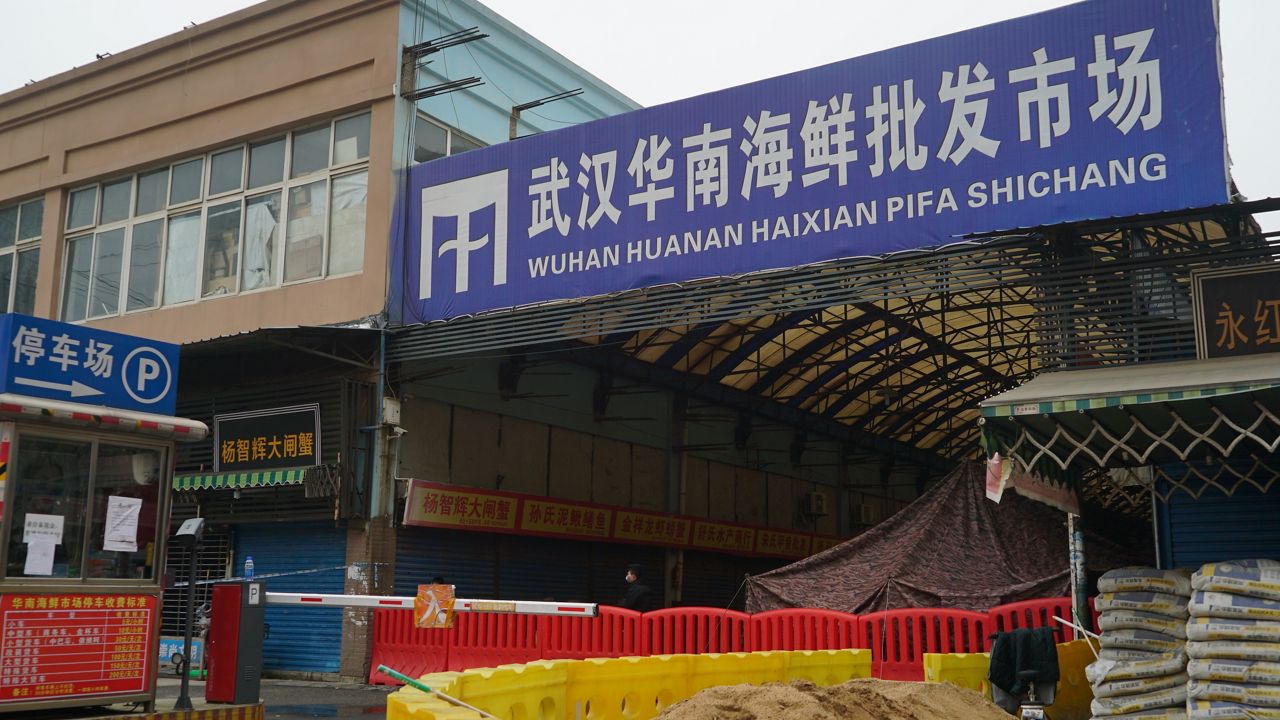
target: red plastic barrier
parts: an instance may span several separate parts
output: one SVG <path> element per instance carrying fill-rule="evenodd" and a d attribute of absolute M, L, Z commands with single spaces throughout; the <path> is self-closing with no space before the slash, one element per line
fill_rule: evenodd
<path fill-rule="evenodd" d="M 370 684 L 396 685 L 400 683 L 378 672 L 376 668 L 382 663 L 412 677 L 446 670 L 448 665 L 449 646 L 453 631 L 440 629 L 422 630 L 414 626 L 412 611 L 401 609 L 376 609 L 373 613 L 373 627 L 372 660 L 369 680 Z"/>
<path fill-rule="evenodd" d="M 641 654 L 640 650 L 643 625 L 642 614 L 634 610 L 600 605 L 598 616 L 593 618 L 554 616 L 543 617 L 539 633 L 541 655 L 542 659 L 581 659 L 597 657 L 618 657 Z"/>
<path fill-rule="evenodd" d="M 1076 633 L 1072 628 L 1061 625 L 1052 619 L 1055 616 L 1070 619 L 1072 605 L 1070 597 L 1038 599 L 1011 603 L 991 608 L 987 613 L 993 620 L 992 632 L 1007 632 L 1021 628 L 1034 628 L 1047 627 L 1054 628 L 1056 641 L 1061 642 L 1076 639 Z"/>
<path fill-rule="evenodd" d="M 763 612 L 751 616 L 748 626 L 748 649 L 752 651 L 773 650 L 820 650 L 864 647 L 858 632 L 858 616 L 836 611 L 821 609 L 783 609 Z"/>
<path fill-rule="evenodd" d="M 922 653 L 950 653 L 981 652 L 985 650 L 988 621 L 986 614 L 968 611 L 940 609 L 906 609 L 873 613 L 859 618 L 859 637 L 868 640 L 865 646 L 872 649 L 872 671 L 874 676 L 881 679 L 923 681 Z"/>
<path fill-rule="evenodd" d="M 643 632 L 639 651 L 644 655 L 687 653 L 691 654 L 746 651 L 747 647 L 746 629 L 751 617 L 739 611 L 702 607 L 679 607 L 644 613 L 642 622 Z"/>
<path fill-rule="evenodd" d="M 448 658 L 448 670 L 460 670 L 478 667 L 490 667 L 503 664 L 522 663 L 540 659 L 539 631 L 539 616 L 478 613 L 459 613 L 455 618 Z"/>

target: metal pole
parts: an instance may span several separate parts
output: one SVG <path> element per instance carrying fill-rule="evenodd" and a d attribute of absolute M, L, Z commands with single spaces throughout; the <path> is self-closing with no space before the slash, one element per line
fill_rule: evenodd
<path fill-rule="evenodd" d="M 190 672 L 190 659 L 192 655 L 192 642 L 194 619 L 194 596 L 196 589 L 195 579 L 197 566 L 196 547 L 193 541 L 189 547 L 189 557 L 188 578 L 185 609 L 185 624 L 183 657 L 180 682 L 180 692 L 174 706 L 174 711 L 192 710 L 193 706 L 189 694 Z"/>
<path fill-rule="evenodd" d="M 1085 553 L 1082 522 L 1080 516 L 1068 513 L 1070 570 L 1072 603 L 1072 608 L 1075 621 L 1088 632 L 1092 630 L 1092 618 L 1088 604 L 1089 591 L 1085 560 Z"/>

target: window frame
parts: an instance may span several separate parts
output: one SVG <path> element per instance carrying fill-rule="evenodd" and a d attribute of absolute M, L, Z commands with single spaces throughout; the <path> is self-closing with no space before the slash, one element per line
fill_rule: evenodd
<path fill-rule="evenodd" d="M 303 123 L 294 128 L 255 136 L 232 144 L 222 145 L 201 154 L 184 156 L 163 164 L 142 168 L 132 173 L 73 188 L 68 193 L 95 188 L 94 219 L 100 217 L 102 186 L 129 177 L 131 185 L 128 217 L 108 224 L 94 224 L 64 229 L 61 240 L 65 249 L 68 243 L 89 236 L 94 237 L 89 275 L 89 297 L 92 293 L 97 270 L 97 235 L 123 226 L 125 230 L 116 313 L 91 317 L 87 304 L 84 318 L 67 322 L 86 322 L 248 294 L 363 273 L 365 268 L 335 275 L 329 275 L 334 181 L 340 177 L 369 172 L 373 138 L 369 137 L 366 156 L 335 166 L 335 131 L 339 122 L 364 115 L 369 117 L 369 131 L 372 136 L 373 108 L 367 107 L 328 118 L 324 123 Z M 289 193 L 293 188 L 323 181 L 326 205 L 321 246 L 321 267 L 318 275 L 285 281 L 284 269 Z M 235 253 L 237 259 L 234 292 L 204 295 L 208 217 L 210 208 L 233 202 L 239 202 L 239 221 Z M 249 200 L 273 194 L 280 196 L 280 214 L 276 227 L 276 242 L 271 254 L 272 276 L 270 284 L 244 291 L 243 274 Z M 185 216 L 199 212 L 199 235 L 194 266 L 195 287 L 194 298 L 166 304 L 167 268 L 172 241 L 169 230 L 172 219 Z M 161 218 L 158 278 L 151 305 L 129 310 L 129 290 L 134 252 L 134 227 Z M 327 166 L 292 178 L 294 135 L 328 127 Z M 276 141 L 283 142 L 281 180 L 252 188 L 248 187 L 252 147 Z M 239 189 L 210 195 L 214 156 L 236 149 L 241 153 Z M 200 197 L 189 201 L 171 202 L 176 167 L 200 160 Z M 140 177 L 167 169 L 162 206 L 146 214 L 137 213 Z M 65 290 L 70 257 L 64 250 L 58 279 L 59 295 L 56 316 L 64 319 L 69 298 Z M 71 216 L 68 201 L 67 220 Z M 366 225 L 368 196 L 366 191 Z"/>
<path fill-rule="evenodd" d="M 168 536 L 167 526 L 172 502 L 172 490 L 164 485 L 172 482 L 171 463 L 174 455 L 172 443 L 131 436 L 123 437 L 107 433 L 40 426 L 32 424 L 6 422 L 12 446 L 11 458 L 20 459 L 24 437 L 63 441 L 88 441 L 90 446 L 89 481 L 83 498 L 86 510 L 83 530 L 79 539 L 81 555 L 80 577 L 62 578 L 41 576 L 9 575 L 11 527 L 17 526 L 12 517 L 0 517 L 11 522 L 0 535 L 0 585 L 8 586 L 58 583 L 62 585 L 127 585 L 139 587 L 162 585 L 163 563 L 157 560 L 164 557 Z M 97 484 L 99 448 L 103 444 L 132 447 L 160 452 L 162 475 L 158 480 L 155 534 L 151 578 L 87 578 L 85 571 L 92 543 L 93 509 L 91 504 Z M 14 474 L 6 485 L 3 491 L 5 516 L 12 516 L 16 509 L 17 487 L 23 480 Z"/>
<path fill-rule="evenodd" d="M 39 259 L 39 250 L 43 237 L 46 198 L 43 194 L 8 203 L 2 207 L 16 209 L 13 244 L 0 249 L 0 256 L 9 254 L 13 256 L 10 273 L 10 282 L 7 295 L 0 299 L 0 309 L 9 312 L 21 312 L 25 314 L 34 314 L 34 304 L 29 308 L 16 309 L 18 282 L 21 256 L 33 250 L 36 252 L 36 264 L 38 273 Z M 23 219 L 31 206 L 39 205 L 37 226 L 40 231 L 30 238 L 21 238 Z"/>

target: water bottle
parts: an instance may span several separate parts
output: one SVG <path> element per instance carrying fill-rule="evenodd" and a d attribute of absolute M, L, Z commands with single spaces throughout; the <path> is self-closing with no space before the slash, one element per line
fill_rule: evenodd
<path fill-rule="evenodd" d="M 244 565 L 244 572 L 243 576 L 245 580 L 252 580 L 254 577 L 254 564 L 252 556 L 247 556 Z"/>

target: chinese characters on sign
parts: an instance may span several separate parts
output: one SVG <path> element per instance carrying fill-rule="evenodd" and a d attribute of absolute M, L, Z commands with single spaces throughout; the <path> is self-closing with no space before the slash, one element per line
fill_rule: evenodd
<path fill-rule="evenodd" d="M 1202 358 L 1210 358 L 1280 352 L 1280 268 L 1272 266 L 1249 267 L 1194 274 L 1193 282 L 1197 312 L 1197 344 Z"/>
<path fill-rule="evenodd" d="M 260 411 L 214 416 L 214 436 L 217 472 L 231 472 L 317 466 L 321 463 L 319 440 L 319 405 L 309 405 Z"/>
<path fill-rule="evenodd" d="M 72 324 L 14 314 L 0 315 L 0 377 L 4 392 L 61 400 L 67 400 L 165 415 L 173 415 L 176 402 L 178 346 Z"/>
<path fill-rule="evenodd" d="M 397 236 L 392 305 L 406 324 L 544 301 L 946 244 L 966 234 L 1210 205 L 1228 201 L 1214 3 L 1210 0 L 1132 0 L 1124 3 L 1084 3 L 960 33 L 439 160 L 414 169 L 404 205 L 410 236 Z"/>
<path fill-rule="evenodd" d="M 586 540 L 606 540 L 668 547 L 713 549 L 739 554 L 800 558 L 839 543 L 840 539 L 801 533 L 766 529 L 737 524 L 715 522 L 667 513 L 633 510 L 485 490 L 471 490 L 447 485 L 416 480 L 411 483 L 406 503 L 404 523 L 409 525 L 515 533 Z"/>
<path fill-rule="evenodd" d="M 139 695 L 148 693 L 154 655 L 151 644 L 156 605 L 155 596 L 129 595 L 5 595 L 0 598 L 0 703 L 99 695 Z"/>

